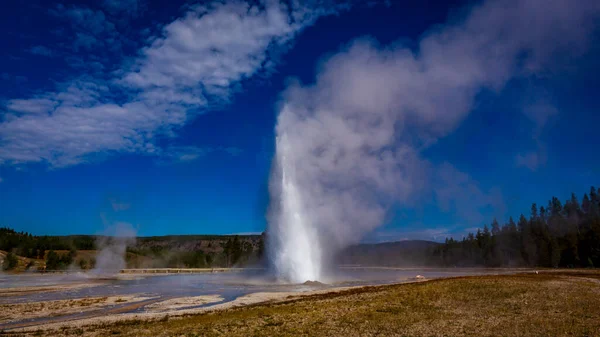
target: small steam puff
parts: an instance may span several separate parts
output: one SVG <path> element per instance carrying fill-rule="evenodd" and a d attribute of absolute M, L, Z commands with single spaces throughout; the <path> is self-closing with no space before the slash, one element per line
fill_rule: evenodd
<path fill-rule="evenodd" d="M 125 261 L 127 247 L 135 244 L 136 231 L 130 224 L 121 222 L 108 228 L 105 232 L 103 236 L 98 237 L 96 245 L 97 244 L 99 251 L 96 256 L 96 264 L 94 268 L 91 272 L 92 274 L 102 276 L 110 276 L 118 274 L 122 269 L 126 268 L 126 259 Z"/>
<path fill-rule="evenodd" d="M 483 90 L 500 91 L 511 78 L 533 76 L 550 68 L 557 70 L 559 60 L 571 61 L 586 50 L 600 10 L 600 1 L 576 1 L 507 0 L 503 1 L 487 1 L 469 11 L 466 17 L 425 34 L 415 51 L 397 44 L 383 49 L 370 39 L 360 39 L 322 64 L 315 85 L 292 84 L 284 93 L 276 129 L 276 159 L 271 173 L 269 221 L 271 262 L 280 278 L 292 282 L 322 279 L 327 260 L 334 253 L 383 223 L 392 204 L 404 202 L 422 187 L 417 182 L 429 180 L 422 173 L 430 164 L 420 157 L 420 151 L 455 129 L 473 107 L 476 94 Z"/>

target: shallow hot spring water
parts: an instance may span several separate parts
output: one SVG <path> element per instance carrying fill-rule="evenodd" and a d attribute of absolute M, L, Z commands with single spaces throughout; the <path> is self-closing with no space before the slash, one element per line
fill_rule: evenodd
<path fill-rule="evenodd" d="M 265 275 L 264 271 L 250 271 L 244 270 L 228 272 L 185 274 L 121 274 L 111 279 L 98 279 L 84 273 L 43 275 L 36 274 L 0 275 L 0 291 L 12 288 L 66 286 L 64 290 L 52 291 L 0 297 L 0 304 L 80 298 L 87 297 L 125 295 L 135 294 L 156 297 L 176 297 L 210 295 L 220 295 L 228 300 L 247 294 L 258 292 L 302 292 L 318 289 L 350 286 L 387 284 L 412 281 L 418 274 L 427 279 L 446 277 L 498 273 L 479 269 L 397 269 L 375 268 L 340 268 L 328 283 L 308 282 L 304 284 L 291 284 L 281 283 L 270 277 Z M 87 287 L 74 287 L 70 290 L 68 285 L 78 285 L 86 283 Z"/>
<path fill-rule="evenodd" d="M 426 279 L 495 273 L 500 272 L 474 269 L 396 269 L 374 268 L 340 268 L 333 274 L 337 275 L 325 284 L 317 282 L 308 282 L 304 284 L 285 284 L 265 275 L 265 271 L 253 270 L 242 270 L 229 272 L 186 274 L 121 274 L 111 279 L 97 279 L 83 273 L 43 275 L 36 274 L 0 275 L 0 292 L 5 295 L 0 297 L 0 304 L 23 303 L 95 297 L 133 295 L 163 299 L 208 295 L 219 295 L 224 299 L 219 302 L 180 308 L 176 310 L 213 306 L 234 300 L 238 297 L 257 292 L 304 292 L 313 290 L 340 287 L 397 283 L 413 281 L 418 274 Z M 145 312 L 144 305 L 128 312 Z M 26 291 L 10 293 L 12 287 Z M 8 323 L 0 322 L 0 331 Z M 115 306 L 110 306 L 106 309 L 114 309 Z"/>

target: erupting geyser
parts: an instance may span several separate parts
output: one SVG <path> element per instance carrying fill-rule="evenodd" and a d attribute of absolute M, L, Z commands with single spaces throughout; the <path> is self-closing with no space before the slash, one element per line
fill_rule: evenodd
<path fill-rule="evenodd" d="M 576 7 L 566 0 L 544 2 L 543 16 L 539 10 L 539 1 L 504 0 L 500 1 L 485 1 L 475 7 L 463 18 L 423 34 L 423 38 L 411 47 L 398 43 L 384 48 L 371 39 L 358 39 L 341 52 L 321 63 L 315 83 L 311 85 L 291 84 L 283 95 L 276 128 L 276 155 L 270 180 L 269 253 L 278 277 L 291 282 L 322 281 L 334 254 L 348 245 L 359 241 L 364 235 L 385 222 L 390 206 L 396 203 L 417 202 L 415 192 L 426 193 L 429 201 L 440 195 L 450 204 L 454 195 L 435 194 L 440 186 L 430 186 L 432 181 L 446 182 L 444 172 L 452 165 L 430 163 L 419 155 L 422 151 L 455 129 L 471 110 L 476 96 L 482 91 L 499 92 L 510 79 L 537 78 L 538 74 L 550 74 L 559 61 L 571 59 L 555 56 L 581 54 L 588 47 L 588 34 L 596 25 L 600 10 L 599 1 L 580 1 Z M 530 103 L 537 107 L 535 113 L 554 108 L 543 97 Z"/>
<path fill-rule="evenodd" d="M 294 283 L 299 283 L 309 280 L 319 280 L 321 276 L 321 254 L 317 234 L 311 223 L 309 217 L 303 212 L 303 199 L 296 182 L 292 155 L 285 134 L 277 139 L 277 153 L 276 164 L 279 172 L 275 172 L 279 179 L 279 212 L 276 213 L 274 221 L 279 224 L 275 238 L 278 252 L 274 262 L 278 274 L 288 281 Z"/>

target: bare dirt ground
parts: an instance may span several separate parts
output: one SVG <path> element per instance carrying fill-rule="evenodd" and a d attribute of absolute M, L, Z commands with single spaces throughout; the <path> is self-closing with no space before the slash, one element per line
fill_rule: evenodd
<path fill-rule="evenodd" d="M 332 290 L 324 289 L 301 295 L 297 293 L 262 293 L 245 296 L 228 303 L 218 304 L 208 309 L 204 308 L 178 311 L 176 316 L 162 313 L 113 315 L 60 324 L 56 323 L 24 330 L 4 332 L 11 335 L 67 336 L 71 335 L 102 336 L 111 335 L 134 336 L 286 336 L 299 335 L 322 336 L 576 336 L 600 336 L 600 270 L 558 270 L 514 275 L 495 275 L 460 277 L 395 285 L 358 287 Z M 162 305 L 179 305 L 177 300 Z"/>

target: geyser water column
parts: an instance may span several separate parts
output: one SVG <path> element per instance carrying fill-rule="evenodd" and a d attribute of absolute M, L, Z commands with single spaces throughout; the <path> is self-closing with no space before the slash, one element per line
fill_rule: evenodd
<path fill-rule="evenodd" d="M 274 235 L 273 242 L 275 252 L 273 261 L 278 277 L 288 282 L 299 283 L 311 280 L 319 280 L 321 276 L 321 251 L 318 237 L 309 216 L 304 212 L 302 195 L 296 179 L 294 160 L 294 153 L 286 135 L 277 136 L 276 147 L 276 158 L 274 178 L 280 180 L 274 182 L 278 201 L 279 205 L 275 205 L 276 211 L 271 222 L 271 229 Z"/>

